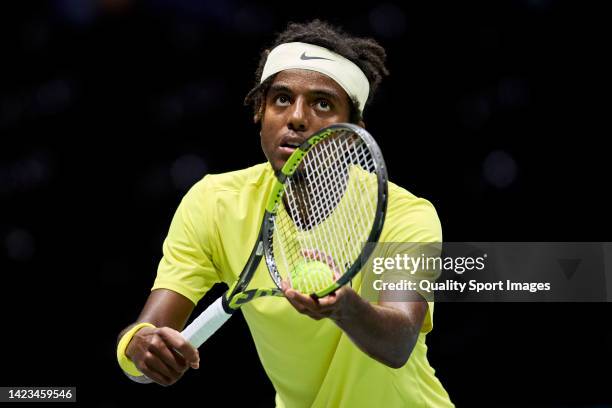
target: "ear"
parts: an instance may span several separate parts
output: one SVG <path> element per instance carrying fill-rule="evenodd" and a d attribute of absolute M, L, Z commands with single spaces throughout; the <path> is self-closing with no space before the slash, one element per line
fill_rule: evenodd
<path fill-rule="evenodd" d="M 253 118 L 254 124 L 256 124 L 262 121 L 263 119 L 265 107 L 265 101 L 262 101 L 260 105 L 256 114 L 255 114 Z"/>

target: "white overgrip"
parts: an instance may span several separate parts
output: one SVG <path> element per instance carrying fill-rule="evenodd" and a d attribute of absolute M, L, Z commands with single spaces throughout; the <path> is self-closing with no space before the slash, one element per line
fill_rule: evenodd
<path fill-rule="evenodd" d="M 225 312 L 222 303 L 222 297 L 220 297 L 205 310 L 180 333 L 189 341 L 197 349 L 228 320 L 232 315 Z M 152 383 L 152 380 L 145 376 L 135 377 L 125 373 L 132 381 L 144 384 Z"/>
<path fill-rule="evenodd" d="M 204 342 L 222 326 L 233 314 L 227 314 L 222 305 L 223 296 L 221 296 L 205 310 L 180 333 L 196 348 L 199 348 Z"/>

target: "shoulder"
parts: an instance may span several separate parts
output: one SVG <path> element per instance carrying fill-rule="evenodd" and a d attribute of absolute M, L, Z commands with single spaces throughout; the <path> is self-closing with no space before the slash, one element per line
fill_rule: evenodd
<path fill-rule="evenodd" d="M 242 191 L 246 188 L 259 187 L 271 178 L 274 174 L 270 164 L 267 162 L 243 169 L 229 172 L 214 174 L 209 174 L 195 184 L 190 190 L 185 197 L 188 198 L 211 199 L 211 196 L 235 193 Z"/>
<path fill-rule="evenodd" d="M 253 211 L 253 204 L 263 202 L 262 198 L 267 192 L 275 179 L 272 167 L 267 162 L 240 170 L 216 174 L 209 174 L 195 184 L 182 199 L 180 206 L 181 211 L 186 219 L 190 219 L 193 224 L 206 224 L 211 228 L 219 222 L 229 223 L 233 220 L 243 220 L 252 217 L 261 216 L 258 211 Z"/>
<path fill-rule="evenodd" d="M 425 198 L 418 197 L 407 190 L 393 183 L 389 182 L 389 198 L 386 218 L 383 233 L 386 240 L 391 241 L 395 240 L 405 242 L 442 242 L 442 232 L 441 223 L 436 210 L 433 204 Z"/>
<path fill-rule="evenodd" d="M 243 169 L 230 172 L 215 174 L 209 174 L 193 185 L 189 191 L 183 196 L 175 215 L 174 224 L 179 229 L 186 229 L 198 237 L 209 236 L 222 215 L 232 214 L 231 216 L 237 218 L 253 212 L 250 206 L 251 202 L 256 199 L 257 194 L 262 194 L 263 189 L 259 188 L 264 183 L 274 178 L 274 173 L 268 162 Z"/>

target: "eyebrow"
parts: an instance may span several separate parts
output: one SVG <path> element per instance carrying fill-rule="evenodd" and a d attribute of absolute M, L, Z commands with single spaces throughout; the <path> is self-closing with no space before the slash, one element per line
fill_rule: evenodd
<path fill-rule="evenodd" d="M 322 97 L 334 100 L 341 100 L 342 97 L 334 90 L 329 88 L 321 88 L 307 91 L 307 93 L 316 97 Z M 282 84 L 272 84 L 269 89 L 269 93 L 277 93 L 284 92 L 289 94 L 293 94 L 294 92 L 289 86 Z"/>

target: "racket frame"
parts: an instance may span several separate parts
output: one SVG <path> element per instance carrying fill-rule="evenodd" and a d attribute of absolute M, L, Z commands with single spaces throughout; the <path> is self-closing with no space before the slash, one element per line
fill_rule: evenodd
<path fill-rule="evenodd" d="M 232 314 L 244 304 L 262 296 L 277 296 L 282 297 L 281 284 L 282 278 L 276 265 L 272 251 L 272 244 L 276 211 L 284 196 L 286 182 L 295 172 L 310 149 L 326 139 L 336 132 L 346 130 L 356 133 L 367 146 L 371 153 L 374 160 L 378 187 L 378 193 L 377 206 L 372 228 L 366 242 L 373 243 L 378 241 L 384 224 L 388 198 L 388 179 L 386 166 L 380 149 L 372 136 L 364 129 L 356 125 L 348 123 L 338 123 L 329 126 L 313 134 L 294 151 L 280 171 L 276 172 L 276 180 L 269 195 L 264 214 L 262 224 L 252 251 L 238 279 L 222 296 L 222 308 L 228 315 Z M 373 245 L 364 245 L 361 255 L 335 283 L 311 295 L 317 299 L 328 295 L 349 282 L 361 269 L 370 256 L 373 250 Z M 259 265 L 264 256 L 271 278 L 278 287 L 272 288 L 246 289 Z"/>
<path fill-rule="evenodd" d="M 377 206 L 372 228 L 366 242 L 371 243 L 377 242 L 381 234 L 385 219 L 388 197 L 388 182 L 387 169 L 380 149 L 372 136 L 364 129 L 356 125 L 348 123 L 337 123 L 329 126 L 312 135 L 295 150 L 281 169 L 276 175 L 277 179 L 270 195 L 266 208 L 260 235 L 262 240 L 266 263 L 271 277 L 275 284 L 280 288 L 282 278 L 278 270 L 273 254 L 273 241 L 274 223 L 276 215 L 276 210 L 281 204 L 285 190 L 285 184 L 298 168 L 309 150 L 338 131 L 348 130 L 358 135 L 368 148 L 374 161 L 378 189 Z M 347 270 L 334 284 L 311 295 L 316 298 L 323 297 L 333 292 L 350 281 L 361 269 L 373 252 L 374 246 L 365 244 L 360 255 Z"/>

